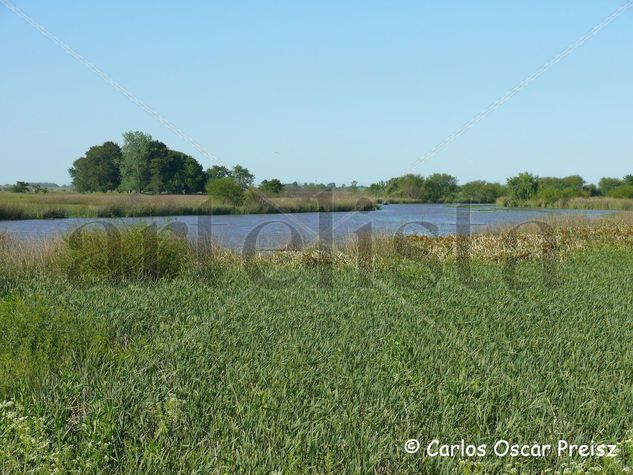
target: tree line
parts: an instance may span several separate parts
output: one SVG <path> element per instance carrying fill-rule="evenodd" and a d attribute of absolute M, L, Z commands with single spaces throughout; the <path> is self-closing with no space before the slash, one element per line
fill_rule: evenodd
<path fill-rule="evenodd" d="M 75 189 L 80 192 L 106 192 L 111 191 L 147 193 L 193 194 L 206 192 L 213 197 L 232 204 L 241 204 L 254 189 L 255 177 L 247 168 L 237 165 L 231 169 L 217 164 L 206 170 L 191 156 L 171 149 L 148 134 L 136 130 L 123 133 L 123 146 L 111 141 L 92 147 L 80 158 L 75 161 L 69 171 Z M 620 178 L 603 177 L 596 185 L 588 183 L 579 175 L 563 177 L 542 177 L 526 172 L 507 179 L 505 184 L 480 180 L 473 181 L 460 185 L 456 177 L 441 172 L 426 176 L 408 174 L 362 187 L 355 180 L 349 186 L 330 183 L 283 184 L 279 179 L 262 180 L 257 190 L 266 194 L 278 194 L 284 191 L 290 194 L 330 189 L 355 192 L 362 190 L 374 196 L 428 203 L 449 203 L 458 202 L 491 203 L 499 202 L 507 206 L 551 206 L 571 198 L 602 196 L 617 198 L 633 198 L 633 174 Z"/>
<path fill-rule="evenodd" d="M 491 203 L 499 202 L 507 206 L 550 206 L 575 197 L 595 197 L 600 196 L 616 198 L 633 198 L 633 175 L 628 175 L 622 178 L 602 178 L 597 185 L 588 183 L 579 174 L 561 178 L 553 177 L 542 177 L 526 172 L 507 178 L 506 184 L 478 180 L 459 185 L 456 177 L 441 173 L 432 174 L 426 177 L 415 174 L 409 174 L 372 184 L 366 189 L 370 194 L 376 196 L 389 196 L 427 203 L 454 203 L 458 202 Z"/>
<path fill-rule="evenodd" d="M 168 148 L 164 143 L 154 139 L 147 133 L 130 131 L 123 134 L 123 147 L 111 141 L 91 147 L 83 156 L 75 161 L 69 171 L 74 188 L 80 192 L 106 192 L 110 191 L 164 193 L 196 193 L 204 191 L 206 176 L 202 166 L 191 156 Z"/>

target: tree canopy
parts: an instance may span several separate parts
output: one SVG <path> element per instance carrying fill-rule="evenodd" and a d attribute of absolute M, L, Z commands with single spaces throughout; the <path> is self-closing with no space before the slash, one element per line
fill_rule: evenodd
<path fill-rule="evenodd" d="M 117 189 L 121 182 L 120 164 L 122 156 L 121 148 L 114 142 L 109 141 L 100 145 L 94 146 L 89 149 L 84 156 L 76 160 L 69 172 L 76 190 L 82 192 L 98 191 L 103 192 L 112 191 Z"/>
<path fill-rule="evenodd" d="M 124 144 L 122 148 L 114 142 L 106 142 L 101 145 L 91 147 L 84 156 L 74 162 L 69 172 L 76 190 L 82 192 L 99 192 L 118 191 L 160 193 L 199 193 L 204 191 L 207 175 L 200 164 L 191 156 L 168 148 L 164 143 L 153 139 L 150 134 L 131 131 L 123 134 Z"/>

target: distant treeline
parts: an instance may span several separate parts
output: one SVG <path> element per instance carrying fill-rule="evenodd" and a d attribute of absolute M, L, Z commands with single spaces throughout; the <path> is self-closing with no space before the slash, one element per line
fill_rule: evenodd
<path fill-rule="evenodd" d="M 206 170 L 191 156 L 171 149 L 145 132 L 124 132 L 122 147 L 111 141 L 91 147 L 84 156 L 75 161 L 69 171 L 75 188 L 78 192 L 108 192 L 112 191 L 146 193 L 192 194 L 204 192 L 235 205 L 248 198 L 250 190 L 270 194 L 288 194 L 329 189 L 355 192 L 363 191 L 372 196 L 392 201 L 407 201 L 429 203 L 454 203 L 458 202 L 497 203 L 507 206 L 560 206 L 572 198 L 591 197 L 633 198 L 633 174 L 621 178 L 602 178 L 597 185 L 588 183 L 579 175 L 563 177 L 540 177 L 527 172 L 508 178 L 505 184 L 480 180 L 459 184 L 457 178 L 448 174 L 437 173 L 426 176 L 408 174 L 362 187 L 354 180 L 349 186 L 332 183 L 283 184 L 277 179 L 263 180 L 255 190 L 255 176 L 245 167 L 237 165 L 231 169 L 216 165 Z"/>
<path fill-rule="evenodd" d="M 446 174 L 436 173 L 427 177 L 410 174 L 373 184 L 366 189 L 371 195 L 392 197 L 427 203 L 449 203 L 454 202 L 493 203 L 498 202 L 506 206 L 539 206 L 543 207 L 559 205 L 572 198 L 603 196 L 617 198 L 633 198 L 633 175 L 628 175 L 623 178 L 602 178 L 597 185 L 587 183 L 581 176 L 575 175 L 561 178 L 551 177 L 539 177 L 527 172 L 507 179 L 506 184 L 494 183 L 478 180 L 459 185 L 456 177 Z"/>

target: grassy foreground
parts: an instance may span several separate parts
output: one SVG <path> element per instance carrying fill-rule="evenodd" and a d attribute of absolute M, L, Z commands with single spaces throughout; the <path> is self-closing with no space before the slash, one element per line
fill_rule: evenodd
<path fill-rule="evenodd" d="M 186 243 L 160 235 L 157 259 L 147 262 L 134 228 L 122 237 L 122 264 L 115 274 L 95 251 L 103 247 L 102 236 L 88 235 L 81 250 L 72 251 L 65 242 L 52 242 L 33 250 L 4 238 L 0 242 L 0 462 L 2 472 L 155 473 L 491 473 L 525 469 L 529 473 L 548 469 L 581 474 L 593 467 L 601 473 L 621 473 L 633 464 L 633 352 L 633 224 L 610 222 L 556 228 L 556 286 L 547 285 L 540 262 L 543 240 L 527 231 L 513 245 L 499 233 L 472 239 L 471 280 L 464 281 L 463 266 L 454 258 L 455 239 L 410 239 L 409 258 L 400 257 L 388 239 L 375 241 L 371 285 L 360 279 L 353 244 L 328 256 L 315 250 L 257 257 L 245 267 L 238 256 L 218 249 L 197 259 Z M 559 438 L 574 443 L 619 443 L 617 458 L 539 457 L 432 458 L 405 453 L 403 444 L 413 437 L 425 444 L 436 437 L 446 443 L 491 444 L 500 437 L 514 443 L 556 443 Z M 291 279 L 274 289 L 253 278 L 253 265 L 274 279 Z M 517 279 L 509 283 L 503 264 L 517 263 Z"/>
<path fill-rule="evenodd" d="M 368 198 L 358 194 L 342 192 L 333 193 L 331 204 L 320 202 L 309 196 L 283 196 L 267 197 L 263 195 L 240 206 L 210 202 L 206 195 L 149 195 L 106 193 L 80 193 L 55 191 L 44 194 L 0 192 L 0 220 L 44 219 L 76 217 L 128 217 L 236 214 L 289 213 L 312 212 L 321 210 L 342 211 L 349 211 L 357 209 L 359 205 L 359 199 L 364 198 L 360 205 L 363 210 L 375 209 L 377 204 Z"/>

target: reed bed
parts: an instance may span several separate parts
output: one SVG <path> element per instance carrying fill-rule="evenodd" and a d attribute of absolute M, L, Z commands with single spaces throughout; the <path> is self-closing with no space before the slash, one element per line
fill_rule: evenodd
<path fill-rule="evenodd" d="M 375 209 L 377 204 L 371 200 L 349 193 L 335 193 L 331 203 L 322 203 L 308 196 L 283 196 L 266 197 L 262 194 L 240 206 L 211 201 L 205 195 L 149 195 L 106 193 L 85 194 L 59 191 L 45 194 L 22 194 L 7 192 L 0 192 L 0 220 L 46 219 L 76 217 L 102 218 L 109 217 L 136 217 L 229 214 L 278 213 L 294 213 L 320 211 L 349 211 L 357 209 L 364 210 Z"/>
<path fill-rule="evenodd" d="M 71 271 L 78 275 L 95 279 L 103 278 L 141 281 L 147 279 L 173 278 L 188 273 L 214 266 L 238 268 L 242 266 L 244 259 L 262 266 L 294 268 L 303 266 L 330 265 L 347 268 L 357 266 L 361 258 L 377 266 L 396 259 L 421 260 L 435 259 L 440 262 L 453 262 L 465 258 L 486 262 L 527 261 L 548 258 L 563 259 L 568 253 L 605 245 L 617 245 L 633 249 L 633 216 L 619 215 L 598 219 L 575 217 L 556 217 L 545 222 L 546 229 L 533 224 L 517 228 L 506 227 L 474 234 L 469 237 L 452 235 L 440 237 L 413 235 L 397 238 L 389 236 L 376 236 L 361 250 L 356 239 L 349 239 L 335 244 L 331 250 L 323 250 L 316 241 L 303 250 L 283 249 L 274 252 L 260 251 L 245 257 L 239 251 L 223 248 L 216 243 L 193 243 L 168 232 L 147 235 L 148 228 L 137 225 L 121 227 L 115 251 L 105 232 L 101 230 L 84 231 L 76 240 L 65 237 L 55 237 L 44 241 L 32 242 L 0 234 L 0 261 L 7 272 L 13 270 L 67 274 Z M 112 251 L 116 254 L 114 264 L 110 263 Z"/>
<path fill-rule="evenodd" d="M 563 203 L 559 203 L 556 207 L 559 207 L 573 209 L 595 209 L 621 211 L 633 211 L 633 199 L 625 199 L 602 197 L 595 197 L 591 198 L 574 198 L 567 200 Z"/>

